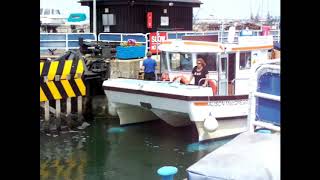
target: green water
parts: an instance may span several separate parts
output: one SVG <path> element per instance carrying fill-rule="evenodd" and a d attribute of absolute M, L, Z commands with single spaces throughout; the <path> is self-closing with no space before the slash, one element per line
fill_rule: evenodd
<path fill-rule="evenodd" d="M 212 141 L 201 143 L 197 143 L 197 136 L 195 127 L 192 126 L 180 128 L 171 127 L 164 122 L 159 120 L 120 127 L 118 118 L 108 118 L 100 107 L 104 105 L 104 96 L 97 97 L 99 101 L 96 106 L 95 116 L 94 120 L 89 122 L 91 126 L 79 132 L 67 132 L 57 137 L 50 137 L 40 134 L 40 180 L 50 179 L 95 180 L 144 180 L 161 179 L 156 172 L 158 168 L 168 165 L 174 166 L 178 168 L 178 172 L 175 176 L 175 180 L 181 180 L 187 177 L 186 169 L 207 154 L 217 148 L 229 141 L 231 138 L 216 141 Z"/>

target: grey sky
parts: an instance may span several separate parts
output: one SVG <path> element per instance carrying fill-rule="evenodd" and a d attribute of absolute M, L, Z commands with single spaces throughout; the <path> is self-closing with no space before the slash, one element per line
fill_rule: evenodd
<path fill-rule="evenodd" d="M 255 16 L 259 10 L 260 11 L 260 15 L 265 16 L 269 11 L 272 16 L 280 16 L 280 0 L 199 0 L 203 3 L 200 8 L 194 8 L 194 15 L 201 19 L 208 18 L 220 18 L 224 19 L 225 18 L 230 19 L 249 18 L 251 11 Z M 89 8 L 85 6 L 81 6 L 78 2 L 80 0 L 40 0 L 41 7 L 49 7 L 61 9 L 66 14 L 72 13 L 79 12 L 87 13 L 87 16 L 89 16 Z"/>
<path fill-rule="evenodd" d="M 200 0 L 203 4 L 198 8 L 194 8 L 194 16 L 197 16 L 197 18 L 223 18 L 221 19 L 228 18 L 234 19 L 243 18 L 249 18 L 252 11 L 254 17 L 260 10 L 260 16 L 266 16 L 269 10 L 271 16 L 280 16 L 280 0 Z"/>

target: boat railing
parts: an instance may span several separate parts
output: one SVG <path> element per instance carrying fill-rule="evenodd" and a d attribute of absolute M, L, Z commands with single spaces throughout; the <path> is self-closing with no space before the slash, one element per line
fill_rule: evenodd
<path fill-rule="evenodd" d="M 40 51 L 43 50 L 41 51 L 52 49 L 61 49 L 67 51 L 71 49 L 78 49 L 79 47 L 79 38 L 83 38 L 83 40 L 88 41 L 96 41 L 97 39 L 96 35 L 93 33 L 40 33 Z"/>
<path fill-rule="evenodd" d="M 217 87 L 218 87 L 217 84 L 217 80 L 209 78 L 201 78 L 198 83 L 198 87 L 200 88 L 201 86 L 200 87 L 201 82 L 205 80 L 209 80 L 214 81 Z M 208 102 L 210 102 L 210 96 L 208 96 Z M 217 88 L 217 92 L 220 92 L 218 90 Z M 214 96 L 215 96 L 214 92 L 213 95 Z M 208 82 L 207 85 L 208 87 Z"/>
<path fill-rule="evenodd" d="M 221 30 L 207 31 L 203 32 L 193 31 L 156 31 L 159 32 L 165 32 L 166 34 L 166 39 L 181 39 L 185 36 L 189 36 L 206 35 L 218 35 L 218 42 L 225 43 L 223 42 L 227 42 L 229 32 L 225 30 L 223 30 L 219 29 Z M 269 32 L 273 37 L 274 42 L 279 42 L 280 40 L 280 29 L 273 29 Z M 253 36 L 261 36 L 262 30 L 262 29 L 258 30 L 251 30 Z M 236 30 L 235 33 L 235 37 L 234 41 L 237 42 L 238 42 L 238 38 L 240 35 L 241 30 Z"/>
<path fill-rule="evenodd" d="M 102 33 L 98 34 L 98 38 L 94 33 L 40 33 L 40 52 L 42 49 L 42 51 L 50 49 L 61 49 L 67 51 L 71 49 L 78 49 L 79 47 L 79 38 L 83 38 L 84 41 L 93 41 L 108 42 L 121 44 L 120 43 L 126 42 L 131 39 L 133 39 L 137 42 L 147 47 L 146 48 L 145 52 L 147 52 L 148 48 L 147 49 L 148 45 L 149 38 L 148 40 L 147 34 L 139 33 Z"/>
<path fill-rule="evenodd" d="M 210 81 L 208 80 L 214 81 L 215 84 L 217 88 L 216 91 L 218 94 L 219 90 L 219 86 L 217 84 L 217 80 L 209 78 L 201 78 L 198 83 L 198 87 L 202 87 L 200 85 L 202 81 L 206 80 Z M 208 84 L 210 83 L 207 83 L 206 87 L 208 87 Z M 213 95 L 215 96 L 214 92 Z"/>
<path fill-rule="evenodd" d="M 198 86 L 200 87 L 201 82 L 205 80 L 210 80 L 214 81 L 217 87 L 217 91 L 218 93 L 220 92 L 220 88 L 222 87 L 219 86 L 220 83 L 220 85 L 224 83 L 224 84 L 228 85 L 228 82 L 230 81 L 222 79 L 219 82 L 219 84 L 218 83 L 218 81 L 214 79 L 208 78 L 201 78 L 199 81 Z M 231 83 L 232 87 L 232 91 L 231 95 L 235 95 L 235 85 L 234 85 L 236 81 L 249 81 L 249 78 L 236 78 L 232 80 Z"/>
<path fill-rule="evenodd" d="M 249 80 L 249 78 L 236 78 L 232 80 L 231 83 L 232 84 L 236 83 L 235 82 L 235 81 L 242 80 Z"/>
<path fill-rule="evenodd" d="M 251 83 L 251 89 L 249 95 L 249 99 L 250 105 L 248 119 L 249 131 L 254 132 L 256 128 L 255 127 L 265 128 L 269 129 L 273 131 L 280 132 L 280 109 L 276 109 L 280 107 L 281 96 L 279 92 L 280 86 L 278 81 L 272 79 L 270 85 L 272 89 L 263 90 L 259 88 L 259 84 L 264 82 L 260 82 L 260 79 L 263 75 L 271 72 L 275 74 L 280 74 L 280 65 L 276 65 L 280 60 L 276 61 L 271 61 L 259 64 L 259 66 L 256 66 L 254 73 L 256 74 L 250 79 Z M 267 71 L 265 70 L 270 69 Z"/>
<path fill-rule="evenodd" d="M 211 80 L 215 82 L 215 84 L 217 84 L 217 80 L 209 78 L 201 78 L 198 83 L 199 88 L 201 83 L 203 80 Z"/>

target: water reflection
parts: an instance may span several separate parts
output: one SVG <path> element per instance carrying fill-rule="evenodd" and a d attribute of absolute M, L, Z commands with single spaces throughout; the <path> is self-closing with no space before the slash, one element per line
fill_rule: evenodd
<path fill-rule="evenodd" d="M 63 139 L 61 137 L 54 139 L 50 139 L 43 136 L 41 139 L 48 142 L 41 142 L 40 147 L 40 175 L 41 179 L 77 179 L 82 180 L 85 176 L 85 172 L 84 170 L 86 165 L 87 159 L 87 154 L 84 150 L 78 149 L 80 144 L 84 142 L 82 141 L 76 142 L 75 138 L 69 137 L 64 137 L 67 139 Z"/>
<path fill-rule="evenodd" d="M 139 124 L 125 126 L 119 127 L 119 119 L 109 118 L 104 114 L 98 111 L 95 116 L 95 120 L 91 122 L 91 126 L 84 130 L 74 133 L 67 133 L 55 138 L 41 135 L 40 140 L 40 176 L 43 180 L 48 179 L 107 180 L 143 180 L 160 179 L 156 172 L 158 168 L 167 165 L 177 166 L 178 172 L 174 179 L 183 179 L 187 177 L 185 169 L 213 150 L 230 140 L 230 138 L 213 142 L 197 143 L 196 128 L 192 126 L 181 128 L 172 127 L 160 120 Z M 105 103 L 100 98 L 98 103 Z"/>

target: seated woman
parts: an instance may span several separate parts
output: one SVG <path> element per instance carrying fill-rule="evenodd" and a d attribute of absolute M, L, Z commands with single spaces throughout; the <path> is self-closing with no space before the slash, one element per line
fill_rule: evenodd
<path fill-rule="evenodd" d="M 209 73 L 206 67 L 206 64 L 203 58 L 202 57 L 198 57 L 200 58 L 197 58 L 197 66 L 196 66 L 193 68 L 191 76 L 188 82 L 189 83 L 191 82 L 194 77 L 195 79 L 194 84 L 197 85 L 207 86 L 208 82 L 209 75 L 207 74 Z M 201 79 L 204 78 L 208 78 L 204 81 L 202 80 L 199 85 L 200 78 Z"/>

